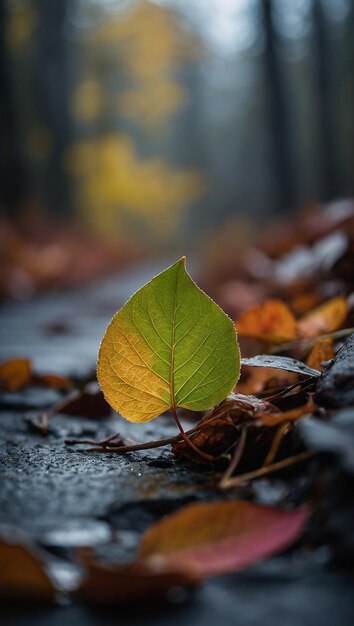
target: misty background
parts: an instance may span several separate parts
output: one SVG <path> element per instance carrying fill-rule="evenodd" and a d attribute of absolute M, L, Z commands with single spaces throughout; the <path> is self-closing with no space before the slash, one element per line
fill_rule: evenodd
<path fill-rule="evenodd" d="M 0 4 L 1 44 L 0 66 L 1 96 L 1 126 L 0 199 L 2 214 L 12 222 L 29 225 L 46 216 L 46 223 L 75 222 L 107 239 L 121 238 L 167 248 L 179 241 L 189 243 L 240 218 L 259 223 L 283 211 L 354 194 L 354 2 L 350 0 L 155 0 L 6 0 Z"/>

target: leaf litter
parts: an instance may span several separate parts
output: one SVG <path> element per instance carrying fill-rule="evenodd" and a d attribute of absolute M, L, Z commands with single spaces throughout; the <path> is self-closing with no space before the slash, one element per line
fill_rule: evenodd
<path fill-rule="evenodd" d="M 188 347 L 180 357 L 182 361 L 190 358 L 194 366 L 186 370 L 187 382 L 182 378 L 180 384 L 188 386 L 189 377 L 194 377 L 188 402 L 171 387 L 171 378 L 168 380 L 161 365 L 140 349 L 141 343 L 133 345 L 136 351 L 132 367 L 142 366 L 140 357 L 147 358 L 155 377 L 170 381 L 170 387 L 140 378 L 140 391 L 158 394 L 158 407 L 149 403 L 143 419 L 150 419 L 171 408 L 180 423 L 183 412 L 195 408 L 196 424 L 160 441 L 139 443 L 126 440 L 117 433 L 103 440 L 71 440 L 69 443 L 90 444 L 95 452 L 126 453 L 170 444 L 177 463 L 191 463 L 201 471 L 208 466 L 221 498 L 205 504 L 188 504 L 150 527 L 142 537 L 136 560 L 110 565 L 97 559 L 94 553 L 84 554 L 78 549 L 74 561 L 85 573 L 70 594 L 104 604 L 121 604 L 165 595 L 172 586 L 195 586 L 205 577 L 248 567 L 251 564 L 295 545 L 292 549 L 305 550 L 308 554 L 322 544 L 330 547 L 331 559 L 349 562 L 354 559 L 354 543 L 350 540 L 354 510 L 352 442 L 354 415 L 354 334 L 352 334 L 353 318 L 351 293 L 354 291 L 353 274 L 348 270 L 354 259 L 352 240 L 354 237 L 354 211 L 334 220 L 332 211 L 325 212 L 325 220 L 318 220 L 315 211 L 300 219 L 301 227 L 296 235 L 293 225 L 288 228 L 289 244 L 282 238 L 283 252 L 268 243 L 276 238 L 265 237 L 269 247 L 260 246 L 259 255 L 271 262 L 263 264 L 263 272 L 257 271 L 256 255 L 249 249 L 241 263 L 241 270 L 235 266 L 233 285 L 241 287 L 244 274 L 255 294 L 263 294 L 263 304 L 260 302 L 246 311 L 232 312 L 226 303 L 226 310 L 236 321 L 243 353 L 241 378 L 233 389 L 238 377 L 237 362 L 219 398 L 211 389 L 209 401 L 201 406 L 197 394 L 210 370 L 203 368 L 218 343 L 218 336 L 210 351 L 203 352 L 203 358 L 193 362 L 194 353 L 189 356 Z M 153 333 L 159 336 L 158 358 L 166 358 L 165 343 L 170 341 L 172 321 L 169 327 L 147 309 L 135 310 L 135 322 L 149 345 Z M 265 481 L 281 481 L 286 494 L 275 509 L 257 504 L 258 487 Z M 50 416 L 61 410 L 69 413 L 79 401 L 78 414 L 89 412 L 90 401 L 80 407 L 81 395 L 87 393 L 84 385 L 78 390 L 74 386 L 61 405 L 49 409 Z M 305 273 L 300 261 L 302 246 L 308 246 L 307 266 Z M 13 589 L 26 598 L 26 585 L 18 584 L 14 578 Z M 45 375 L 48 384 L 61 389 L 55 375 Z M 23 376 L 20 387 L 36 380 L 36 375 Z M 3 387 L 20 384 L 2 376 Z M 114 394 L 119 387 L 109 379 L 108 386 Z M 138 414 L 125 415 L 134 421 L 140 421 Z M 332 230 L 346 225 L 346 233 Z M 223 279 L 219 277 L 216 286 L 224 287 Z M 168 358 L 166 368 L 175 373 Z M 228 356 L 220 351 L 220 362 Z M 93 411 L 93 418 L 105 410 Z M 213 284 L 205 287 L 213 294 Z M 206 337 L 205 325 L 199 324 Z M 196 328 L 196 342 L 201 336 Z M 240 493 L 246 500 L 238 500 Z"/>

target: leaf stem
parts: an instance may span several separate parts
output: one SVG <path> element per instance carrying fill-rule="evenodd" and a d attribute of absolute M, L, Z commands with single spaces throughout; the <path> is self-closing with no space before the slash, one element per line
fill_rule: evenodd
<path fill-rule="evenodd" d="M 176 408 L 173 406 L 171 409 L 174 418 L 182 436 L 186 444 L 195 452 L 200 456 L 207 460 L 208 461 L 215 461 L 214 457 L 204 452 L 198 448 L 186 434 L 180 421 L 177 414 Z"/>

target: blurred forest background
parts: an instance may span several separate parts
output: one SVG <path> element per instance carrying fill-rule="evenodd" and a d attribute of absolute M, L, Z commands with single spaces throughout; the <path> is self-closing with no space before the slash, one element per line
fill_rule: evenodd
<path fill-rule="evenodd" d="M 2 278 L 2 291 L 22 298 L 31 288 L 27 277 L 17 271 L 9 282 L 10 258 L 23 255 L 24 239 L 33 237 L 42 242 L 41 254 L 27 245 L 25 257 L 34 274 L 46 271 L 48 283 L 67 261 L 57 241 L 62 228 L 64 245 L 78 248 L 93 272 L 92 237 L 101 241 L 101 250 L 112 252 L 107 266 L 152 250 L 184 250 L 212 239 L 217 232 L 244 233 L 248 227 L 295 208 L 354 194 L 354 0 L 74 0 L 4 0 L 0 3 L 1 49 L 0 61 L 1 109 L 0 199 L 2 216 L 1 241 L 7 278 Z"/>

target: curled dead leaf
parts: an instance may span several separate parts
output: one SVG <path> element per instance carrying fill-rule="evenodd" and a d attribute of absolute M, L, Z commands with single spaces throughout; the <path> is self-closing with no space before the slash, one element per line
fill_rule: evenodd
<path fill-rule="evenodd" d="M 257 428 L 257 416 L 266 413 L 275 413 L 278 409 L 266 400 L 262 400 L 250 395 L 248 396 L 241 394 L 230 394 L 223 402 L 214 409 L 206 414 L 198 423 L 193 431 L 189 436 L 197 447 L 204 452 L 210 454 L 216 458 L 230 450 L 240 437 L 241 428 L 250 427 Z M 180 441 L 172 445 L 172 451 L 177 456 L 183 456 L 194 462 L 201 463 L 205 463 L 204 459 L 190 448 L 185 441 Z"/>

